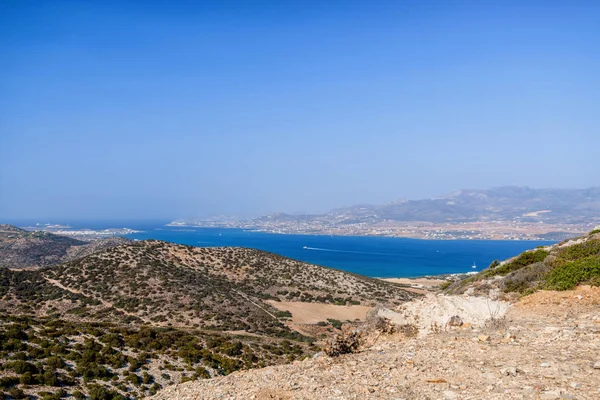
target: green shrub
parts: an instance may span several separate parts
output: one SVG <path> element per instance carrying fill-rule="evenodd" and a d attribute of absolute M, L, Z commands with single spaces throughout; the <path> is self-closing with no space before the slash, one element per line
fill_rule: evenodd
<path fill-rule="evenodd" d="M 62 398 L 67 397 L 67 393 L 65 390 L 61 389 L 60 390 L 54 393 L 46 392 L 40 392 L 38 393 L 41 397 L 42 400 L 59 400 Z"/>
<path fill-rule="evenodd" d="M 39 372 L 37 367 L 34 365 L 28 362 L 22 361 L 15 361 L 6 364 L 6 367 L 12 369 L 15 373 L 19 374 L 23 374 L 27 372 L 31 373 L 32 374 L 36 374 Z"/>
<path fill-rule="evenodd" d="M 503 265 L 490 268 L 484 272 L 484 276 L 506 275 L 509 273 L 538 262 L 542 262 L 548 256 L 549 252 L 545 250 L 541 249 L 537 249 L 533 251 L 528 251 L 523 253 L 513 260 Z"/>
<path fill-rule="evenodd" d="M 46 365 L 51 368 L 54 369 L 63 368 L 64 364 L 63 360 L 59 357 L 55 356 L 51 356 L 46 359 Z"/>
<path fill-rule="evenodd" d="M 563 248 L 558 252 L 557 256 L 560 261 L 573 261 L 581 259 L 587 257 L 600 254 L 600 240 L 587 240 L 587 241 Z"/>
<path fill-rule="evenodd" d="M 114 400 L 123 399 L 125 398 L 116 391 L 111 390 L 99 385 L 91 385 L 87 388 L 89 388 L 89 400 Z"/>
<path fill-rule="evenodd" d="M 342 322 L 336 319 L 327 319 L 330 324 L 335 328 L 337 329 L 341 329 L 342 325 Z"/>
<path fill-rule="evenodd" d="M 41 379 L 44 385 L 49 386 L 59 386 L 59 381 L 55 373 L 54 373 L 50 371 L 45 371 L 47 372 L 44 372 Z"/>
<path fill-rule="evenodd" d="M 574 287 L 578 284 L 590 281 L 592 284 L 596 282 L 600 279 L 600 256 L 591 256 L 583 259 L 567 263 L 552 270 L 549 275 L 547 281 L 547 289 L 563 290 L 567 290 Z"/>
<path fill-rule="evenodd" d="M 19 378 L 15 377 L 8 376 L 0 378 L 0 389 L 7 389 L 19 383 Z"/>
<path fill-rule="evenodd" d="M 292 316 L 292 314 L 288 311 L 278 311 L 277 313 L 276 311 L 276 316 L 280 318 L 291 318 Z"/>
<path fill-rule="evenodd" d="M 141 379 L 138 375 L 135 374 L 130 372 L 127 376 L 126 380 L 132 384 L 136 386 L 138 386 L 140 385 L 142 380 Z"/>
<path fill-rule="evenodd" d="M 30 373 L 32 372 L 26 372 L 22 374 L 19 379 L 19 382 L 24 385 L 33 385 L 38 383 L 38 380 Z"/>
<path fill-rule="evenodd" d="M 77 390 L 72 393 L 72 397 L 77 400 L 84 400 L 85 398 L 85 396 L 81 391 Z"/>
<path fill-rule="evenodd" d="M 26 398 L 26 397 L 25 393 L 21 389 L 14 387 L 8 390 L 8 393 L 12 398 L 17 399 L 21 399 Z"/>
<path fill-rule="evenodd" d="M 150 384 L 154 382 L 154 377 L 146 372 L 144 371 L 143 373 L 142 380 L 144 384 Z"/>

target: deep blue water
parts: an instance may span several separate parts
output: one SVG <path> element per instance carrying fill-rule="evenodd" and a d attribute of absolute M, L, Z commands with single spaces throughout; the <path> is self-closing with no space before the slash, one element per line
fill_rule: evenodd
<path fill-rule="evenodd" d="M 553 242 L 462 240 L 458 241 L 371 237 L 307 235 L 287 235 L 252 232 L 236 229 L 191 228 L 159 227 L 129 236 L 135 239 L 156 239 L 196 246 L 238 246 L 260 249 L 311 263 L 335 268 L 373 277 L 410 277 L 475 271 L 486 267 L 495 259 L 502 260 L 543 244 L 548 244 Z M 472 269 L 474 262 L 479 268 Z"/>
<path fill-rule="evenodd" d="M 236 246 L 256 248 L 311 263 L 335 268 L 373 277 L 411 277 L 477 271 L 486 267 L 495 259 L 502 260 L 518 254 L 525 250 L 554 242 L 526 241 L 452 240 L 427 240 L 396 238 L 312 235 L 287 235 L 252 232 L 236 229 L 165 227 L 163 221 L 147 222 L 104 221 L 100 223 L 68 223 L 74 228 L 89 228 L 96 229 L 125 227 L 145 231 L 126 236 L 133 239 L 155 239 L 195 246 Z M 475 263 L 478 269 L 470 268 Z"/>

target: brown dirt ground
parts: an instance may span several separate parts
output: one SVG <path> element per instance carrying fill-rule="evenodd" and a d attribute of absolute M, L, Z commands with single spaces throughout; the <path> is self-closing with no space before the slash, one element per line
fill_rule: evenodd
<path fill-rule="evenodd" d="M 289 311 L 292 315 L 292 322 L 295 324 L 315 324 L 321 321 L 325 321 L 329 318 L 344 321 L 354 321 L 355 319 L 364 320 L 371 307 L 357 305 L 345 306 L 318 303 L 296 302 L 284 302 L 268 301 L 269 304 L 282 311 Z"/>

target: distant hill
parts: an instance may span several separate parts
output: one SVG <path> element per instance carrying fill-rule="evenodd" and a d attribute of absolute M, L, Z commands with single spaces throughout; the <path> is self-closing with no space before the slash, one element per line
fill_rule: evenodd
<path fill-rule="evenodd" d="M 154 393 L 163 386 L 187 380 L 226 374 L 241 369 L 284 363 L 315 353 L 314 341 L 337 331 L 342 321 L 332 320 L 314 324 L 315 336 L 309 337 L 299 332 L 290 313 L 277 308 L 272 304 L 314 304 L 345 309 L 380 304 L 394 306 L 417 296 L 398 285 L 337 270 L 308 264 L 265 252 L 246 248 L 199 248 L 151 240 L 127 243 L 57 265 L 36 269 L 18 270 L 0 267 L 0 339 L 11 338 L 11 348 L 3 347 L 3 368 L 0 372 L 0 390 L 23 390 L 32 395 L 47 392 L 57 393 L 60 386 L 70 395 L 80 391 L 94 398 L 137 398 Z M 44 343 L 41 351 L 37 343 Z"/>
<path fill-rule="evenodd" d="M 295 216 L 287 214 L 276 214 L 259 218 L 259 220 L 294 220 L 303 221 L 326 216 L 336 220 L 340 223 L 367 223 L 372 224 L 387 220 L 394 221 L 420 221 L 437 223 L 446 222 L 463 222 L 493 220 L 517 220 L 537 222 L 578 224 L 593 221 L 600 221 L 600 187 L 584 189 L 538 189 L 516 186 L 508 186 L 485 190 L 461 190 L 436 198 L 417 200 L 404 200 L 382 205 L 359 205 L 336 209 L 324 215 Z"/>
<path fill-rule="evenodd" d="M 510 186 L 484 190 L 462 190 L 439 197 L 419 200 L 402 200 L 380 205 L 365 204 L 335 209 L 323 214 L 295 214 L 277 213 L 246 220 L 179 220 L 171 222 L 170 226 L 185 226 L 220 227 L 250 229 L 273 233 L 405 237 L 427 239 L 480 239 L 509 240 L 560 240 L 582 234 L 600 223 L 600 187 L 584 189 L 535 189 L 517 186 Z"/>
<path fill-rule="evenodd" d="M 128 242 L 128 239 L 117 237 L 102 239 L 89 242 L 41 231 L 30 232 L 11 225 L 0 224 L 0 266 L 15 268 L 40 267 L 55 265 L 67 261 Z"/>

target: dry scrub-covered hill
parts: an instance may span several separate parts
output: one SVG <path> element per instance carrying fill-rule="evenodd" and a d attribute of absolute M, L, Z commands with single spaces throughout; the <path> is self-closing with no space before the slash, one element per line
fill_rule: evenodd
<path fill-rule="evenodd" d="M 128 242 L 129 240 L 118 237 L 113 237 L 89 242 L 41 231 L 30 232 L 8 224 L 0 224 L 0 267 L 21 268 L 50 266 L 79 258 L 112 247 Z"/>
<path fill-rule="evenodd" d="M 109 306 L 121 312 L 123 317 L 146 323 L 164 325 L 202 327 L 206 329 L 235 330 L 270 334 L 284 328 L 285 316 L 264 300 L 316 302 L 344 305 L 356 304 L 373 305 L 377 303 L 398 304 L 415 296 L 396 285 L 340 271 L 304 263 L 261 251 L 242 248 L 199 248 L 156 241 L 142 241 L 120 246 L 42 271 L 42 276 L 58 287 Z M 81 316 L 86 316 L 87 310 L 80 309 Z"/>
<path fill-rule="evenodd" d="M 393 307 L 415 296 L 398 285 L 327 268 L 307 264 L 257 250 L 238 248 L 197 248 L 156 241 L 131 242 L 55 266 L 33 269 L 0 268 L 0 390 L 15 398 L 26 394 L 52 399 L 70 395 L 79 398 L 84 395 L 92 399 L 115 399 L 138 398 L 149 395 L 170 384 L 228 374 L 234 371 L 285 363 L 316 353 L 315 338 L 336 332 L 342 321 L 332 320 L 315 326 L 316 335 L 309 337 L 296 331 L 289 312 L 278 309 L 272 304 L 319 304 L 346 309 L 384 304 Z"/>

